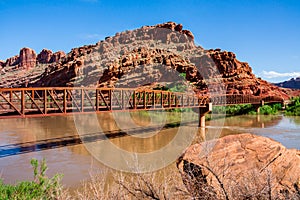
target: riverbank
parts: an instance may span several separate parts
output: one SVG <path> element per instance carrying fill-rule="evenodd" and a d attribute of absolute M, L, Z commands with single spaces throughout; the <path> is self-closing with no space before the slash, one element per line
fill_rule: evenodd
<path fill-rule="evenodd" d="M 257 113 L 257 109 L 254 105 L 248 104 L 235 105 L 221 106 L 214 106 L 212 112 L 212 113 L 217 114 L 223 114 L 227 116 L 246 115 L 253 115 L 257 114 L 264 115 L 270 115 L 283 114 L 289 116 L 300 116 L 300 97 L 293 97 L 295 98 L 291 98 L 290 103 L 284 107 L 279 103 L 274 104 L 270 104 L 264 105 L 259 107 L 259 113 Z"/>

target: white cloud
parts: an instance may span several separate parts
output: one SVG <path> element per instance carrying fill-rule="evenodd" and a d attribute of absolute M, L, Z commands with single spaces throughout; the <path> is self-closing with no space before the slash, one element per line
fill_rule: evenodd
<path fill-rule="evenodd" d="M 263 71 L 262 74 L 263 77 L 271 79 L 278 78 L 289 78 L 298 77 L 300 76 L 300 72 L 287 72 L 283 73 L 272 71 Z"/>
<path fill-rule="evenodd" d="M 77 36 L 81 39 L 87 40 L 94 39 L 98 40 L 103 39 L 105 38 L 103 34 L 91 33 L 87 33 L 89 34 L 80 34 Z"/>
<path fill-rule="evenodd" d="M 85 38 L 90 39 L 104 37 L 100 34 L 88 34 L 84 36 Z"/>

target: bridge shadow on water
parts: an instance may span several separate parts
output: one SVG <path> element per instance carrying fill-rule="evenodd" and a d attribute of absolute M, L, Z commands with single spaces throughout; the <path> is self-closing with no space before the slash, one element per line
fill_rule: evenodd
<path fill-rule="evenodd" d="M 171 128 L 175 128 L 184 125 L 189 125 L 197 121 L 191 121 L 189 122 L 174 122 L 166 124 L 163 127 L 159 126 L 151 126 L 143 128 L 138 128 L 125 130 L 121 130 L 107 131 L 104 133 L 93 133 L 80 136 L 78 134 L 71 136 L 61 137 L 35 141 L 31 142 L 18 143 L 5 145 L 0 146 L 0 158 L 11 156 L 28 153 L 41 151 L 45 150 L 58 148 L 68 146 L 76 145 L 84 143 L 87 143 L 116 138 L 147 133 L 161 130 L 165 130 Z"/>

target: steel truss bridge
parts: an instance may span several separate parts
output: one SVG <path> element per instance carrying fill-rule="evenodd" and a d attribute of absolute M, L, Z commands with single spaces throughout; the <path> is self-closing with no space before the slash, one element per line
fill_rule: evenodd
<path fill-rule="evenodd" d="M 236 95 L 206 96 L 200 96 L 192 93 L 172 92 L 168 91 L 124 88 L 97 88 L 75 87 L 58 87 L 52 88 L 47 87 L 43 88 L 0 88 L 0 118 L 17 117 L 43 116 L 60 115 L 95 112 L 115 111 L 154 110 L 182 108 L 198 108 L 205 107 L 210 103 L 216 106 L 243 104 L 261 104 L 261 102 L 270 103 L 283 103 L 283 98 L 276 96 L 262 97 L 250 95 Z"/>

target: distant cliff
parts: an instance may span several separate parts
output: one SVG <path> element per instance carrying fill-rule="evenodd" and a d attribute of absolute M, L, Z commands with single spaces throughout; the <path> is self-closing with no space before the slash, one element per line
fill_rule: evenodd
<path fill-rule="evenodd" d="M 298 78 L 293 78 L 287 81 L 282 82 L 278 83 L 275 83 L 274 85 L 285 88 L 298 89 L 300 89 L 300 77 L 296 77 Z"/>
<path fill-rule="evenodd" d="M 32 49 L 25 47 L 20 50 L 19 55 L 17 55 L 7 59 L 6 61 L 0 61 L 0 67 L 5 68 L 12 67 L 10 66 L 15 66 L 20 69 L 27 69 L 34 68 L 36 65 L 41 64 L 47 64 L 57 62 L 62 58 L 65 57 L 65 53 L 61 51 L 55 52 L 54 54 L 51 50 L 45 49 L 44 49 L 38 54 Z"/>

